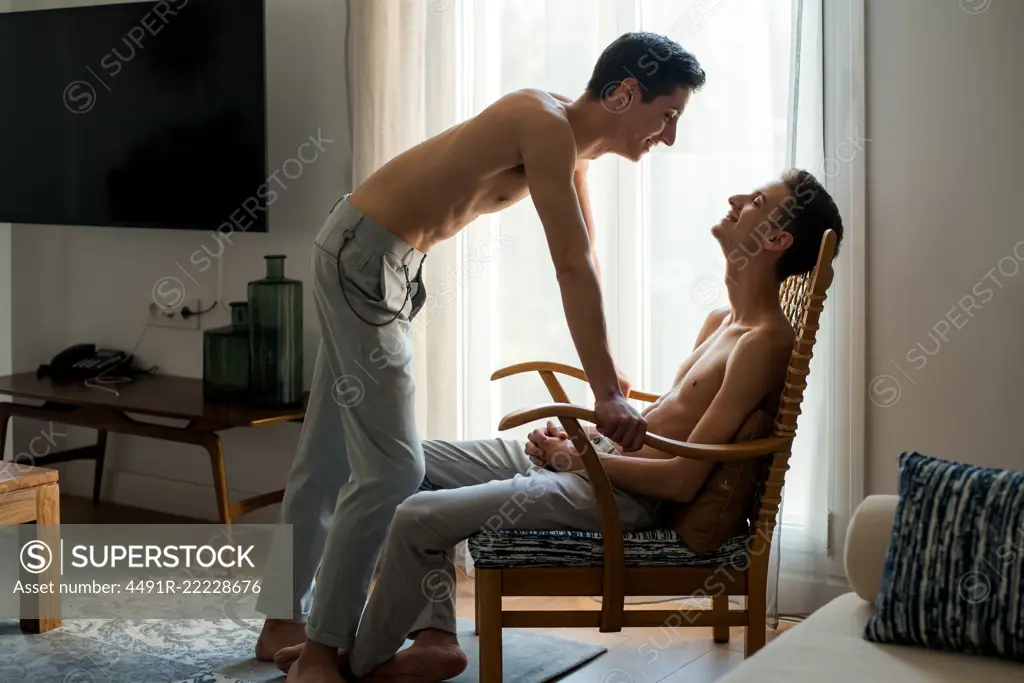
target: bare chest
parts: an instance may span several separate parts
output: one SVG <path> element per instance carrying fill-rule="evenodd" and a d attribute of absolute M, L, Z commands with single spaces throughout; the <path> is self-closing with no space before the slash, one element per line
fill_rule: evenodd
<path fill-rule="evenodd" d="M 676 380 L 675 384 L 666 399 L 674 419 L 681 420 L 691 429 L 698 423 L 723 385 L 727 361 L 737 342 L 737 337 L 723 335 L 712 339 L 695 352 L 692 362 Z"/>
<path fill-rule="evenodd" d="M 686 394 L 687 400 L 706 409 L 720 389 L 724 381 L 726 366 L 729 356 L 735 344 L 735 340 L 721 340 L 708 348 L 699 356 L 688 370 L 679 378 L 678 389 Z"/>
<path fill-rule="evenodd" d="M 476 214 L 486 214 L 500 211 L 518 202 L 527 196 L 528 188 L 524 166 L 516 166 L 482 178 L 476 183 L 473 203 Z"/>

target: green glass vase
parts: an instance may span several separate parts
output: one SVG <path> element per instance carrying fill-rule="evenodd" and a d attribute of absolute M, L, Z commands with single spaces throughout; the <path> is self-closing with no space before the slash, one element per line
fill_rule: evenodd
<path fill-rule="evenodd" d="M 217 402 L 232 402 L 246 399 L 249 391 L 250 361 L 250 335 L 248 315 L 248 302 L 231 302 L 231 325 L 205 330 L 204 335 L 203 378 L 204 398 Z"/>
<path fill-rule="evenodd" d="M 250 364 L 251 402 L 262 407 L 294 407 L 301 404 L 303 389 L 303 352 L 302 283 L 298 280 L 286 278 L 284 274 L 285 255 L 266 255 L 266 277 L 249 283 L 248 296 L 250 323 Z"/>

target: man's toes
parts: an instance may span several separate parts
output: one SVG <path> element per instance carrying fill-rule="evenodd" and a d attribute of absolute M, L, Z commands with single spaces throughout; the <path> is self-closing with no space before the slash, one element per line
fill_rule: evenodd
<path fill-rule="evenodd" d="M 256 658 L 260 661 L 273 661 L 274 654 L 281 649 L 303 643 L 305 639 L 305 625 L 296 623 L 273 620 L 267 620 L 264 625 L 256 644 L 255 649 Z"/>
<path fill-rule="evenodd" d="M 293 646 L 283 648 L 274 653 L 273 660 L 276 667 L 283 672 L 288 672 L 293 663 L 297 660 L 302 653 L 305 644 L 300 644 Z"/>

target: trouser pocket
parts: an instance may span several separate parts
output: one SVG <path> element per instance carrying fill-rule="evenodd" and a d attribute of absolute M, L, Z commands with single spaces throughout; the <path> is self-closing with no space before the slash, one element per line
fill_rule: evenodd
<path fill-rule="evenodd" d="M 385 306 L 389 299 L 389 284 L 383 254 L 352 240 L 343 243 L 336 259 L 342 284 L 349 296 L 356 295 L 368 303 Z"/>
<path fill-rule="evenodd" d="M 401 264 L 392 255 L 366 246 L 357 241 L 349 239 L 342 244 L 338 253 L 334 255 L 318 245 L 320 267 L 318 275 L 321 279 L 320 286 L 329 289 L 340 289 L 346 301 L 368 322 L 382 324 L 401 315 L 409 301 L 412 287 Z"/>

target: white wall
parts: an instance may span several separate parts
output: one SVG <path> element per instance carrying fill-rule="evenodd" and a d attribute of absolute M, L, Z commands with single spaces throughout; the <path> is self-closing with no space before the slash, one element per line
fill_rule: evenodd
<path fill-rule="evenodd" d="M 287 254 L 286 273 L 305 282 L 306 374 L 308 384 L 319 335 L 308 286 L 311 243 L 335 201 L 351 186 L 345 75 L 346 4 L 341 0 L 269 0 L 267 25 L 269 173 L 281 167 L 311 135 L 333 140 L 295 181 L 287 180 L 270 212 L 269 234 L 235 234 L 222 250 L 223 302 L 245 299 L 247 282 L 264 275 L 264 254 Z M 171 276 L 181 281 L 188 297 L 202 297 L 204 307 L 216 299 L 217 269 L 193 265 L 189 256 L 205 247 L 215 256 L 221 250 L 211 233 L 19 225 L 13 227 L 14 281 L 14 370 L 29 371 L 69 344 L 82 341 L 132 350 L 142 333 L 157 280 Z M 122 503 L 211 519 L 217 518 L 208 458 L 202 449 L 113 434 L 109 443 L 104 498 Z M 225 434 L 229 486 L 234 499 L 283 487 L 298 436 L 297 424 Z M 144 362 L 156 364 L 166 373 L 196 377 L 202 376 L 202 332 L 149 327 L 137 353 Z M 92 462 L 62 465 L 62 489 L 85 495 L 91 494 Z M 34 9 L 104 3 L 93 0 L 13 0 L 14 9 Z M 22 447 L 45 426 L 21 422 L 16 431 L 16 445 Z M 58 428 L 68 434 L 59 447 L 92 441 L 92 433 Z M 205 328 L 225 325 L 229 315 L 223 310 L 203 317 Z M 276 507 L 245 518 L 251 521 L 272 520 Z M 181 190 L 187 193 L 188 179 L 183 177 Z M 103 115 L 99 108 L 88 115 Z"/>
<path fill-rule="evenodd" d="M 1024 280 L 1024 243 L 1014 255 L 1014 247 L 1024 236 L 1020 204 L 1024 176 L 1020 162 L 1024 157 L 1024 81 L 1018 72 L 1024 60 L 1024 3 L 1017 0 L 867 0 L 868 165 L 867 304 L 869 379 L 888 374 L 869 387 L 866 444 L 866 493 L 897 491 L 897 456 L 905 449 L 986 466 L 1024 468 L 1020 434 L 1024 388 Z M 979 307 L 965 312 L 958 304 L 971 294 Z M 984 10 L 973 15 L 963 8 Z"/>

